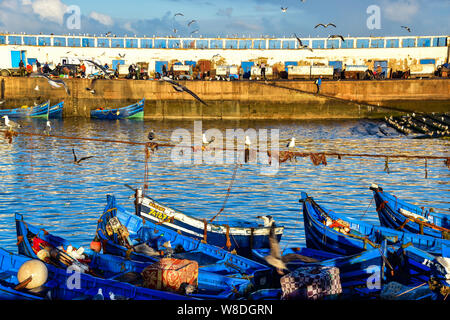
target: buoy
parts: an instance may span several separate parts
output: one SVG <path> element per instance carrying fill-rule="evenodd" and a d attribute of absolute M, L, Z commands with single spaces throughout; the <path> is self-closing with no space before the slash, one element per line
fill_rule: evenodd
<path fill-rule="evenodd" d="M 92 241 L 90 245 L 90 249 L 94 251 L 95 252 L 99 253 L 101 252 L 101 248 L 102 246 L 100 241 L 94 241 L 96 240 Z"/>
<path fill-rule="evenodd" d="M 26 262 L 21 266 L 17 274 L 17 278 L 20 284 L 15 288 L 21 289 L 20 288 L 32 289 L 36 288 L 45 284 L 48 278 L 48 272 L 47 268 L 43 262 L 39 260 L 34 259 Z"/>

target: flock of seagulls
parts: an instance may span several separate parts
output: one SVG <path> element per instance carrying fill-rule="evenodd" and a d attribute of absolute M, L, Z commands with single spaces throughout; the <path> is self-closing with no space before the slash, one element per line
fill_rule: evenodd
<path fill-rule="evenodd" d="M 184 14 L 179 12 L 179 13 L 174 14 L 173 19 L 173 25 L 172 29 L 173 33 L 177 33 L 178 31 L 175 27 L 175 18 L 178 16 L 183 16 L 184 18 Z M 197 20 L 193 19 L 187 23 L 187 27 L 189 28 L 196 23 L 197 23 Z M 194 30 L 190 32 L 191 34 L 198 33 L 199 31 L 198 27 L 197 29 Z"/>

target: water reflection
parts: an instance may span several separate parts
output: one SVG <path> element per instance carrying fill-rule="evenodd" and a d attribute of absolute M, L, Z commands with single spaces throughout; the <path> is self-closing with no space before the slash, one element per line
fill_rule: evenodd
<path fill-rule="evenodd" d="M 107 194 L 116 194 L 120 203 L 131 209 L 130 191 L 123 184 L 143 185 L 144 155 L 142 146 L 21 136 L 15 138 L 13 144 L 0 143 L 0 165 L 1 171 L 0 194 L 0 246 L 15 251 L 16 238 L 13 213 L 21 213 L 29 221 L 84 245 L 91 241 L 95 233 L 97 219 L 104 207 Z M 308 158 L 284 164 L 276 176 L 261 175 L 259 165 L 246 165 L 239 169 L 225 210 L 215 221 L 229 223 L 238 219 L 250 220 L 261 214 L 272 214 L 280 225 L 287 226 L 281 245 L 300 246 L 304 244 L 303 222 L 299 200 L 300 191 L 305 191 L 330 209 L 377 224 L 378 220 L 373 203 L 368 209 L 372 196 L 368 186 L 372 183 L 377 183 L 398 196 L 414 203 L 436 208 L 446 213 L 449 209 L 449 171 L 440 160 L 428 160 L 428 179 L 425 179 L 424 160 L 389 160 L 390 174 L 384 172 L 385 159 L 345 158 L 329 158 L 327 166 L 314 166 Z M 383 138 L 373 130 L 379 123 L 366 121 L 334 121 L 203 121 L 203 130 L 218 128 L 224 133 L 227 128 L 280 129 L 280 140 L 287 142 L 294 135 L 297 139 L 298 151 L 356 153 L 447 155 L 450 143 L 442 140 L 413 140 L 396 136 Z M 169 205 L 198 217 L 212 218 L 222 207 L 235 165 L 191 165 L 179 166 L 170 161 L 170 149 L 162 148 L 152 158 L 149 183 L 151 195 Z M 193 131 L 193 121 L 99 121 L 80 119 L 66 119 L 53 122 L 52 134 L 145 142 L 149 129 L 155 129 L 158 142 L 169 142 L 173 129 L 184 128 Z M 21 121 L 27 131 L 42 132 L 45 126 L 45 120 Z M 79 156 L 90 155 L 96 156 L 77 166 L 73 164 L 72 147 Z"/>

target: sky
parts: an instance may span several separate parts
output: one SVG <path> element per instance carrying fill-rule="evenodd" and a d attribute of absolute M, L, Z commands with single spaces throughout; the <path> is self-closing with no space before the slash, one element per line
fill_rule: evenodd
<path fill-rule="evenodd" d="M 222 1 L 206 0 L 128 0 L 124 1 L 104 0 L 0 0 L 0 32 L 16 32 L 53 34 L 105 34 L 110 31 L 118 36 L 165 36 L 242 37 L 292 37 L 294 33 L 301 37 L 326 37 L 331 34 L 340 34 L 344 36 L 365 36 L 450 35 L 450 0 L 226 0 Z M 333 22 L 337 27 L 313 28 L 319 23 L 326 23 Z M 411 28 L 410 33 L 400 26 L 407 26 Z M 379 8 L 373 11 L 367 8 Z M 284 13 L 280 8 L 287 8 Z"/>

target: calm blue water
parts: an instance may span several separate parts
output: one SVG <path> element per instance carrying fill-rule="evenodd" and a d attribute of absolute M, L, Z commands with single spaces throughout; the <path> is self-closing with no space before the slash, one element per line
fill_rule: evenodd
<path fill-rule="evenodd" d="M 106 203 L 106 194 L 115 194 L 120 203 L 132 210 L 131 191 L 123 185 L 142 186 L 144 170 L 144 154 L 142 146 L 57 139 L 19 136 L 10 145 L 0 136 L 0 246 L 16 252 L 16 234 L 13 213 L 21 213 L 28 222 L 87 246 L 94 237 L 97 221 Z M 226 208 L 216 221 L 231 223 L 238 220 L 255 220 L 258 215 L 271 214 L 279 224 L 286 227 L 281 246 L 300 246 L 304 244 L 303 220 L 298 200 L 301 191 L 305 191 L 320 203 L 337 212 L 378 224 L 378 218 L 373 204 L 368 208 L 373 195 L 368 188 L 371 183 L 377 183 L 403 199 L 448 213 L 450 206 L 449 170 L 440 159 L 428 161 L 428 179 L 424 178 L 424 160 L 390 160 L 391 174 L 384 173 L 384 159 L 328 158 L 328 166 L 314 166 L 309 159 L 301 159 L 283 164 L 278 174 L 273 176 L 261 175 L 259 165 L 245 165 L 239 169 Z M 327 121 L 257 122 L 243 121 L 203 121 L 203 129 L 218 128 L 224 133 L 227 128 L 280 129 L 281 140 L 286 142 L 294 135 L 297 139 L 298 151 L 387 154 L 449 155 L 450 142 L 441 140 L 413 140 L 400 137 L 388 138 L 375 134 L 377 122 L 361 121 L 334 121 Z M 152 158 L 150 170 L 150 193 L 152 197 L 194 216 L 212 218 L 221 208 L 233 173 L 234 165 L 204 165 L 178 166 L 170 160 L 170 148 L 160 148 Z M 53 121 L 53 134 L 146 142 L 147 132 L 152 128 L 157 132 L 159 142 L 169 142 L 173 129 L 183 128 L 193 131 L 193 121 L 99 121 L 80 119 Z M 45 120 L 23 120 L 23 130 L 37 132 L 44 130 Z M 72 164 L 72 146 L 79 156 L 96 155 L 79 166 Z"/>

